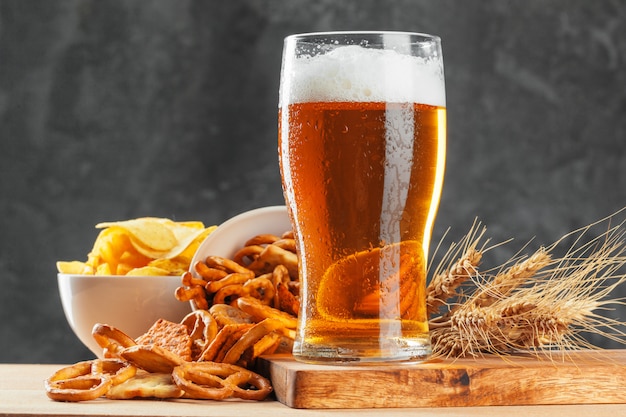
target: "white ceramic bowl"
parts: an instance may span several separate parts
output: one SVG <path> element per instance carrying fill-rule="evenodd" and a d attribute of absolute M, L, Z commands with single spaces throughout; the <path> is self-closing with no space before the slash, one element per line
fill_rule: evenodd
<path fill-rule="evenodd" d="M 231 218 L 220 225 L 200 244 L 192 260 L 190 270 L 195 277 L 199 276 L 192 267 L 199 261 L 203 261 L 209 256 L 218 256 L 230 259 L 238 250 L 242 248 L 247 240 L 259 234 L 274 234 L 279 236 L 283 233 L 292 229 L 286 206 L 269 206 L 248 211 Z M 195 306 L 192 300 L 191 305 L 194 310 Z"/>
<path fill-rule="evenodd" d="M 76 335 L 96 356 L 101 357 L 102 349 L 95 341 L 90 333 L 95 323 L 102 323 L 116 327 L 134 339 L 144 333 L 160 318 L 175 322 L 179 321 L 191 311 L 190 304 L 176 300 L 174 293 L 181 283 L 181 278 L 177 276 L 105 276 L 58 274 L 58 286 L 64 312 L 70 326 Z"/>

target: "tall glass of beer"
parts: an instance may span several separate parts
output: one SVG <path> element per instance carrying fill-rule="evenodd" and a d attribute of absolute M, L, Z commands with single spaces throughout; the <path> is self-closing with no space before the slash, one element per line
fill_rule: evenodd
<path fill-rule="evenodd" d="M 285 38 L 279 99 L 279 158 L 283 190 L 297 243 L 301 279 L 299 321 L 293 354 L 297 360 L 314 363 L 338 363 L 415 362 L 424 360 L 431 352 L 425 296 L 427 261 L 431 232 L 438 207 L 444 176 L 446 140 L 446 105 L 441 42 L 437 36 L 402 32 L 331 32 L 294 35 Z"/>

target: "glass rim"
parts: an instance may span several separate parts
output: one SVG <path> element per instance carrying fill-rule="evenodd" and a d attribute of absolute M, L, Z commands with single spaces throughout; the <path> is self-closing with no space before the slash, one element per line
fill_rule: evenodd
<path fill-rule="evenodd" d="M 297 33 L 286 36 L 285 41 L 290 40 L 305 41 L 309 38 L 338 36 L 381 35 L 389 35 L 396 36 L 394 35 L 419 37 L 423 40 L 430 40 L 434 42 L 441 42 L 441 36 L 420 32 L 403 31 L 385 30 L 358 30 L 356 31 L 330 31 L 308 32 Z"/>

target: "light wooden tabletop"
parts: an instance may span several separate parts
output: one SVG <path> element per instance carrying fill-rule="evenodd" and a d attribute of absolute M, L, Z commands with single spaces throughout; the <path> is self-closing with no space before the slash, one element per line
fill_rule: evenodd
<path fill-rule="evenodd" d="M 68 415 L 101 416 L 231 416 L 239 417 L 248 416 L 260 417 L 271 416 L 316 416 L 337 415 L 366 417 L 371 416 L 406 416 L 410 415 L 431 416 L 501 416 L 513 417 L 533 415 L 538 417 L 560 415 L 573 417 L 602 416 L 613 417 L 626 415 L 626 404 L 590 405 L 514 406 L 480 407 L 450 407 L 411 409 L 401 408 L 379 409 L 325 410 L 309 410 L 293 409 L 273 400 L 260 402 L 179 400 L 171 401 L 143 400 L 115 400 L 100 399 L 88 402 L 76 403 L 65 403 L 52 401 L 46 395 L 42 382 L 63 365 L 54 365 L 0 364 L 0 416 L 49 416 Z"/>

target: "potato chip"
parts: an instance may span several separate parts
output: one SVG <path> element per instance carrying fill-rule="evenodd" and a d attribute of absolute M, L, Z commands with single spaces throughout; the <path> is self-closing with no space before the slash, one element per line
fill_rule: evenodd
<path fill-rule="evenodd" d="M 198 221 L 176 222 L 169 219 L 149 217 L 123 221 L 98 223 L 95 227 L 101 229 L 90 252 L 88 253 L 86 262 L 74 261 L 61 261 L 57 263 L 57 270 L 61 273 L 104 275 L 180 275 L 189 269 L 189 264 L 200 244 L 217 226 L 205 228 L 203 223 Z"/>
<path fill-rule="evenodd" d="M 148 217 L 124 221 L 114 222 L 106 222 L 97 224 L 95 228 L 102 228 L 119 227 L 124 229 L 128 232 L 132 242 L 160 252 L 169 251 L 177 245 L 178 241 L 172 229 L 165 224 L 164 219 L 153 218 Z"/>
<path fill-rule="evenodd" d="M 144 267 L 136 268 L 129 271 L 126 275 L 129 276 L 166 276 L 170 275 L 169 271 L 167 270 L 152 266 L 146 266 Z"/>
<path fill-rule="evenodd" d="M 59 273 L 70 274 L 83 274 L 88 267 L 84 262 L 76 261 L 58 261 L 56 264 Z"/>
<path fill-rule="evenodd" d="M 190 262 L 197 250 L 200 245 L 218 226 L 214 225 L 202 230 L 202 232 L 195 236 L 195 238 L 189 242 L 189 244 L 179 253 L 173 255 L 172 258 L 177 257 L 185 258 Z"/>
<path fill-rule="evenodd" d="M 113 275 L 113 274 L 109 266 L 109 264 L 104 263 L 99 265 L 98 265 L 95 272 L 95 275 Z"/>

